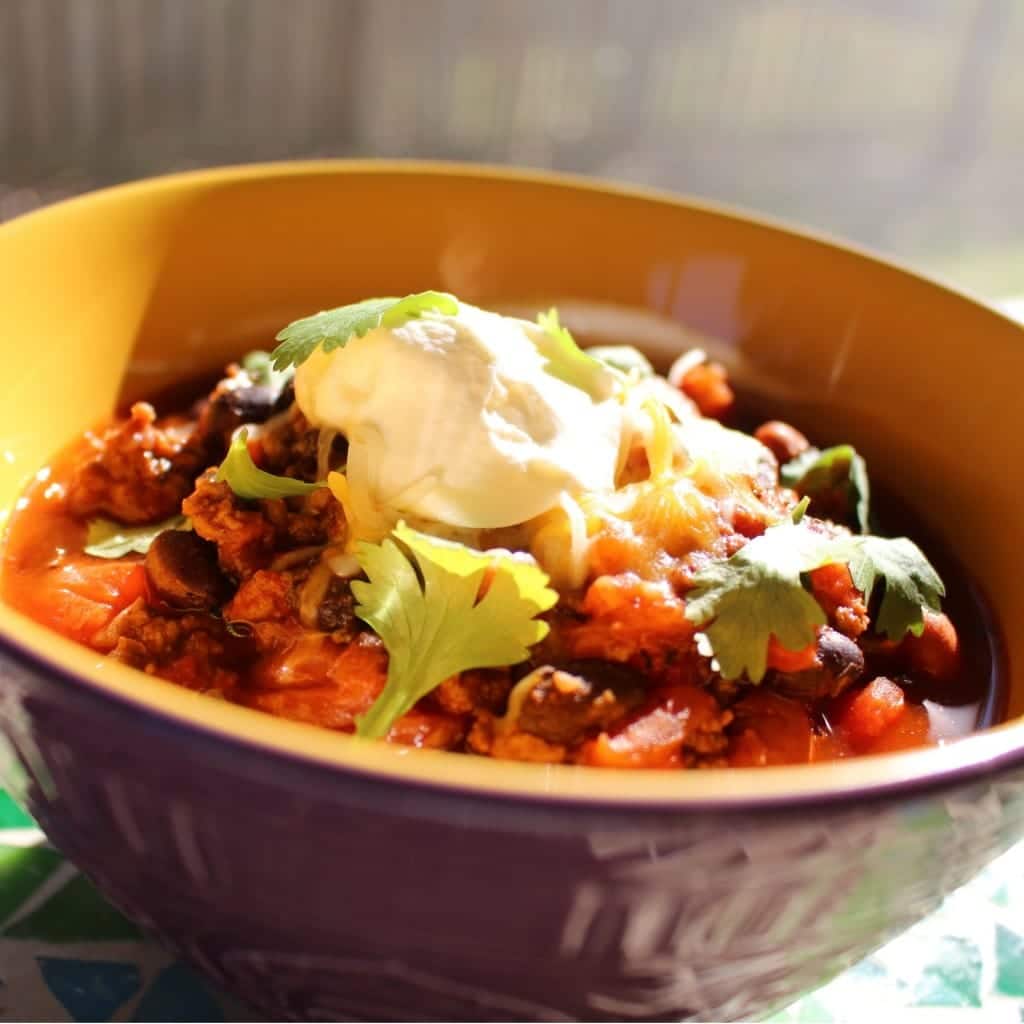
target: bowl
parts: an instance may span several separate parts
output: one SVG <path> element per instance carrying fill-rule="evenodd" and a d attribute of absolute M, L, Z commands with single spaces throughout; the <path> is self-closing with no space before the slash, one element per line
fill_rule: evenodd
<path fill-rule="evenodd" d="M 1016 720 L 944 747 L 814 766 L 677 773 L 625 772 L 518 764 L 362 742 L 196 695 L 113 663 L 0 607 L 4 784 L 19 793 L 54 843 L 125 913 L 163 938 L 215 981 L 276 1018 L 727 1020 L 765 1013 L 834 975 L 922 916 L 1024 832 L 1024 724 Z M 857 250 L 717 207 L 565 177 L 436 164 L 318 162 L 199 171 L 104 191 L 48 208 L 0 227 L 0 345 L 7 382 L 0 400 L 0 504 L 9 511 L 23 482 L 72 436 L 110 412 L 113 403 L 217 367 L 299 315 L 368 295 L 443 288 L 471 301 L 512 306 L 555 301 L 586 336 L 640 342 L 662 360 L 702 336 L 741 384 L 813 435 L 850 440 L 866 453 L 876 479 L 900 489 L 932 532 L 963 559 L 1000 616 L 1007 658 L 1009 718 L 1024 714 L 1024 547 L 1018 509 L 1022 478 L 1024 331 L 988 307 Z"/>

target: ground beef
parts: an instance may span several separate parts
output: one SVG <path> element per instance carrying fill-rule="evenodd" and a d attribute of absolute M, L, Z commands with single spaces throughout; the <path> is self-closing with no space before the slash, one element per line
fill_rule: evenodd
<path fill-rule="evenodd" d="M 565 745 L 548 741 L 529 733 L 513 728 L 509 729 L 503 728 L 502 720 L 486 712 L 482 712 L 477 715 L 466 741 L 468 750 L 476 754 L 504 759 L 540 763 L 562 763 L 568 760 L 568 749 Z"/>
<path fill-rule="evenodd" d="M 279 504 L 284 506 L 286 514 L 283 519 L 278 519 L 279 544 L 282 549 L 310 547 L 339 541 L 344 537 L 346 526 L 342 506 L 325 486 L 316 490 L 307 496 L 299 498 L 291 498 Z"/>
<path fill-rule="evenodd" d="M 444 710 L 457 714 L 468 714 L 478 709 L 498 714 L 504 710 L 513 682 L 509 669 L 471 670 L 445 680 L 431 696 Z"/>
<path fill-rule="evenodd" d="M 104 515 L 127 525 L 157 522 L 179 513 L 181 502 L 192 489 L 195 476 L 207 462 L 201 447 L 190 443 L 192 431 L 191 425 L 158 426 L 154 409 L 149 403 L 139 402 L 132 406 L 128 418 L 98 435 L 91 434 L 86 438 L 92 453 L 77 463 L 68 485 L 67 499 L 69 512 L 82 520 Z"/>
<path fill-rule="evenodd" d="M 317 612 L 317 625 L 320 630 L 331 634 L 335 642 L 348 642 L 361 630 L 361 624 L 355 615 L 355 601 L 349 581 L 333 576 L 329 582 Z"/>
<path fill-rule="evenodd" d="M 311 426 L 296 404 L 284 415 L 274 419 L 261 436 L 264 459 L 264 468 L 273 473 L 309 481 L 316 481 L 318 473 L 318 453 L 320 438 L 320 430 Z M 347 451 L 347 443 L 339 436 L 334 439 L 328 462 L 328 469 L 336 469 L 344 463 Z"/>
<path fill-rule="evenodd" d="M 134 667 L 195 690 L 226 696 L 238 685 L 238 673 L 224 666 L 243 664 L 240 653 L 218 619 L 212 616 L 196 614 L 175 615 L 165 614 L 149 606 L 140 599 L 120 613 L 92 642 L 100 649 L 108 651 L 112 657 Z"/>
<path fill-rule="evenodd" d="M 260 569 L 242 584 L 233 598 L 224 608 L 223 613 L 226 623 L 241 622 L 250 623 L 266 621 L 279 621 L 294 617 L 291 580 L 285 575 Z"/>
<path fill-rule="evenodd" d="M 245 578 L 268 564 L 275 552 L 277 529 L 269 520 L 263 507 L 253 504 L 250 508 L 237 498 L 226 483 L 215 481 L 215 471 L 209 470 L 196 484 L 195 490 L 182 503 L 182 512 L 191 519 L 194 530 L 199 536 L 216 544 L 221 569 L 236 578 Z"/>
<path fill-rule="evenodd" d="M 216 480 L 214 471 L 210 470 L 196 482 L 195 491 L 184 500 L 181 511 L 191 519 L 195 533 L 217 546 L 219 565 L 223 571 L 240 580 L 269 565 L 274 558 L 292 550 L 321 547 L 344 536 L 345 524 L 341 507 L 326 488 L 318 489 L 308 496 L 250 502 L 238 498 L 227 484 Z"/>

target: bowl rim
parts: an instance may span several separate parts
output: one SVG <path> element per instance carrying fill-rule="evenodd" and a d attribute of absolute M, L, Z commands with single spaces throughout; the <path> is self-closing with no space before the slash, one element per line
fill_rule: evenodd
<path fill-rule="evenodd" d="M 526 764 L 370 742 L 203 696 L 104 658 L 0 603 L 0 650 L 23 668 L 102 703 L 110 700 L 143 717 L 221 742 L 238 752 L 283 759 L 317 769 L 444 794 L 493 800 L 622 809 L 745 811 L 862 801 L 924 793 L 1024 767 L 1024 719 L 1011 720 L 944 746 L 799 766 L 711 769 L 698 772 L 630 771 L 575 766 Z M 981 307 L 994 318 L 1020 328 L 1010 316 L 973 294 L 840 239 L 732 206 L 656 189 L 561 172 L 446 161 L 321 159 L 234 165 L 173 173 L 88 192 L 16 217 L 0 226 L 0 234 L 9 235 L 82 205 L 116 203 L 131 197 L 213 185 L 284 178 L 397 175 L 532 185 L 685 208 L 844 252 L 930 286 L 958 301 Z"/>

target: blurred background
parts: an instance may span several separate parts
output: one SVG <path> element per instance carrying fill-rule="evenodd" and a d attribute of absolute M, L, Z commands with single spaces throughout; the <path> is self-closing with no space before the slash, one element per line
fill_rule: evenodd
<path fill-rule="evenodd" d="M 797 220 L 887 251 L 992 297 L 1024 289 L 1024 0 L 298 0 L 0 0 L 0 220 L 77 191 L 170 170 L 234 162 L 324 155 L 433 157 L 555 167 L 667 187 Z"/>

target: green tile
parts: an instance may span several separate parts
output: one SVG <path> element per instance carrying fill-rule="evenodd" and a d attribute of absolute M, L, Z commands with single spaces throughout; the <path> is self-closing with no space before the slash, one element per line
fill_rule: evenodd
<path fill-rule="evenodd" d="M 8 793 L 0 790 L 0 829 L 29 827 L 34 825 L 32 818 L 16 803 Z M 2 842 L 2 835 L 0 835 L 0 842 Z"/>
<path fill-rule="evenodd" d="M 997 968 L 996 987 L 999 992 L 1013 997 L 1024 997 L 1024 936 L 1008 929 L 1001 925 L 996 926 L 996 944 Z"/>
<path fill-rule="evenodd" d="M 63 859 L 59 854 L 47 847 L 33 847 L 21 848 L 0 846 L 0 924 L 7 919 L 24 901 L 52 872 Z"/>
<path fill-rule="evenodd" d="M 960 937 L 946 936 L 936 946 L 933 960 L 924 970 L 915 990 L 915 1004 L 923 1006 L 981 1007 L 982 956 L 978 948 L 973 942 Z"/>

